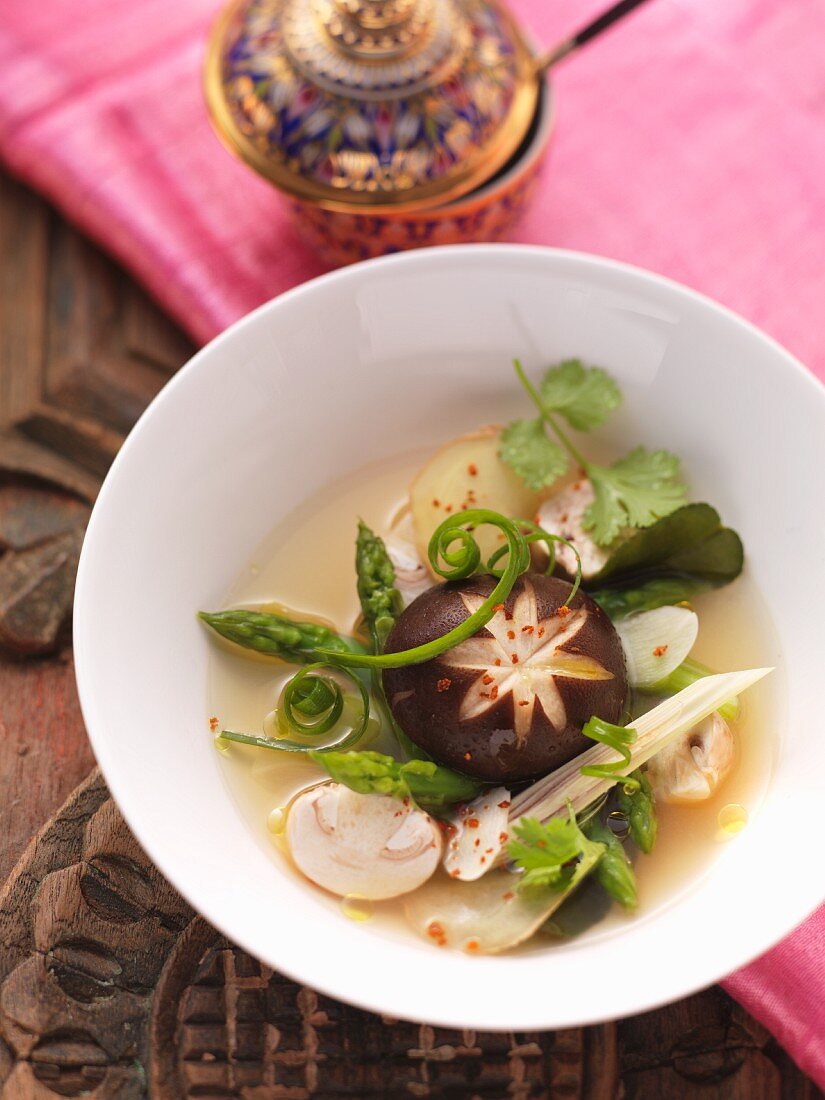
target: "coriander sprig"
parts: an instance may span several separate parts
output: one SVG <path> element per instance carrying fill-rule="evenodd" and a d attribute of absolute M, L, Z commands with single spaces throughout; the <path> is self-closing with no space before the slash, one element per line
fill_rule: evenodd
<path fill-rule="evenodd" d="M 677 509 L 685 500 L 686 488 L 679 479 L 679 459 L 665 450 L 648 452 L 641 446 L 609 466 L 588 462 L 560 425 L 562 417 L 575 430 L 589 431 L 601 425 L 621 401 L 621 394 L 615 381 L 601 368 L 583 366 L 579 360 L 567 360 L 547 371 L 538 388 L 528 379 L 520 362 L 515 360 L 514 365 L 518 378 L 538 410 L 538 418 L 512 422 L 501 434 L 500 457 L 532 488 L 538 490 L 553 483 L 567 468 L 570 459 L 590 478 L 596 498 L 584 513 L 584 525 L 599 545 L 610 545 L 626 527 L 644 528 Z M 555 438 L 547 436 L 548 427 Z"/>
<path fill-rule="evenodd" d="M 520 892 L 537 889 L 564 890 L 571 885 L 582 865 L 590 869 L 605 851 L 604 845 L 589 839 L 579 827 L 572 807 L 568 805 L 568 818 L 556 817 L 545 823 L 531 817 L 523 817 L 512 827 L 515 839 L 509 842 L 507 850 L 509 858 L 523 871 L 518 888 Z"/>

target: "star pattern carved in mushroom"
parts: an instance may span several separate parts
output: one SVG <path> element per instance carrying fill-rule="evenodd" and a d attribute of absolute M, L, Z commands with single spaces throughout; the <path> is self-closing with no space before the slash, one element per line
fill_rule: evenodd
<path fill-rule="evenodd" d="M 513 726 L 518 742 L 523 742 L 530 730 L 535 706 L 539 705 L 547 718 L 558 730 L 566 725 L 565 703 L 556 683 L 556 677 L 595 680 L 613 679 L 613 675 L 592 657 L 565 651 L 561 648 L 575 638 L 587 620 L 589 612 L 581 608 L 539 619 L 535 588 L 526 578 L 509 618 L 503 609 L 497 610 L 485 628 L 491 636 L 475 636 L 449 650 L 440 660 L 454 670 L 475 671 L 478 675 L 467 689 L 460 706 L 459 719 L 464 721 L 479 717 L 511 693 L 513 702 Z M 462 593 L 461 598 L 469 614 L 474 614 L 484 601 L 479 595 Z"/>

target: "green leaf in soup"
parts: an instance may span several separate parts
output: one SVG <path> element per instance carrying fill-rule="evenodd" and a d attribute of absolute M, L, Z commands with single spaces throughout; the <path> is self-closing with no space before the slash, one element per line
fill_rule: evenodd
<path fill-rule="evenodd" d="M 633 576 L 647 573 L 662 574 L 685 574 L 714 584 L 725 583 L 735 578 L 741 571 L 744 555 L 741 541 L 736 533 L 722 525 L 718 512 L 707 503 L 690 503 L 682 506 L 648 527 L 639 530 L 617 545 L 599 573 L 589 579 L 589 586 L 597 590 L 609 581 L 612 585 Z"/>
<path fill-rule="evenodd" d="M 610 910 L 613 900 L 602 887 L 592 872 L 581 884 L 578 889 L 572 892 L 541 927 L 540 933 L 560 938 L 572 938 L 601 922 Z"/>
<path fill-rule="evenodd" d="M 711 582 L 685 576 L 656 578 L 628 588 L 609 588 L 599 589 L 588 593 L 614 621 L 638 611 L 652 610 L 659 607 L 690 601 L 692 597 L 712 587 Z"/>
<path fill-rule="evenodd" d="M 539 388 L 542 403 L 546 408 L 562 415 L 573 428 L 580 431 L 589 431 L 603 424 L 610 413 L 621 404 L 622 396 L 617 384 L 607 372 L 597 367 L 584 367 L 580 360 L 566 360 L 546 372 Z"/>
<path fill-rule="evenodd" d="M 584 513 L 584 526 L 600 546 L 610 546 L 626 528 L 647 528 L 679 508 L 685 501 L 686 487 L 679 479 L 679 458 L 663 450 L 651 452 L 642 447 L 638 447 L 627 455 L 608 466 L 588 464 L 587 471 L 593 486 L 595 497 Z"/>
<path fill-rule="evenodd" d="M 547 436 L 542 418 L 531 420 L 517 420 L 501 431 L 499 455 L 503 462 L 510 466 L 529 488 L 536 490 L 553 484 L 567 469 L 568 459 L 562 448 Z"/>

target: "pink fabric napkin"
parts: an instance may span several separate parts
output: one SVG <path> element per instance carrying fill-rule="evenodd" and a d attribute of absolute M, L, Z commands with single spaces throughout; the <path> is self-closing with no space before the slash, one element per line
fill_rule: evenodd
<path fill-rule="evenodd" d="M 559 116 L 555 145 L 537 199 L 514 239 L 570 247 L 631 261 L 696 287 L 745 315 L 780 340 L 825 380 L 825 64 L 825 4 L 820 0 L 725 0 L 657 0 L 558 72 Z M 217 8 L 214 0 L 79 0 L 4 0 L 0 24 L 0 158 L 131 269 L 196 340 L 205 341 L 258 303 L 320 272 L 321 266 L 296 238 L 277 194 L 221 149 L 207 122 L 200 91 L 200 68 L 206 32 Z M 727 980 L 726 988 L 777 1036 L 805 1071 L 825 1087 L 825 908 L 767 955 Z M 513 0 L 537 40 L 550 43 L 574 29 L 606 0 Z"/>

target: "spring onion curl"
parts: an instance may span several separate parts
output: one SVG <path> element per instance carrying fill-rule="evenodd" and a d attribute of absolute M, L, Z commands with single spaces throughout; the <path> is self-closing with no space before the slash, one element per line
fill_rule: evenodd
<path fill-rule="evenodd" d="M 582 766 L 581 771 L 582 775 L 606 780 L 610 782 L 621 782 L 628 793 L 637 790 L 640 782 L 632 776 L 620 774 L 630 765 L 632 756 L 630 746 L 637 740 L 637 732 L 634 728 L 617 726 L 597 717 L 592 717 L 581 730 L 584 735 L 612 749 L 619 755 L 620 759 L 614 762 L 598 765 Z"/>
<path fill-rule="evenodd" d="M 307 664 L 287 683 L 281 698 L 281 713 L 287 725 L 296 732 L 308 737 L 322 736 L 334 728 L 340 720 L 344 705 L 342 686 L 329 675 L 318 675 L 321 669 L 332 669 L 346 676 L 356 687 L 360 695 L 361 713 L 357 724 L 342 737 L 329 745 L 319 746 L 286 738 L 271 738 L 246 734 L 225 730 L 220 733 L 219 740 L 241 743 L 280 751 L 307 753 L 311 751 L 325 752 L 346 750 L 357 743 L 366 731 L 370 715 L 370 700 L 368 692 L 361 680 L 334 661 Z"/>
<path fill-rule="evenodd" d="M 434 532 L 428 545 L 428 557 L 432 571 L 449 581 L 463 580 L 478 572 L 482 565 L 481 552 L 472 532 L 479 526 L 490 525 L 500 529 L 506 540 L 506 545 L 495 552 L 491 560 L 494 568 L 505 552 L 507 561 L 500 573 L 494 573 L 497 583 L 490 594 L 473 614 L 446 634 L 421 645 L 399 652 L 370 655 L 353 653 L 326 653 L 319 648 L 319 655 L 329 659 L 336 665 L 359 668 L 397 668 L 426 662 L 467 640 L 488 623 L 498 606 L 506 600 L 520 575 L 530 568 L 529 541 L 558 539 L 546 532 L 523 534 L 520 528 L 526 521 L 512 520 L 492 510 L 477 508 L 458 513 L 445 519 Z"/>
<path fill-rule="evenodd" d="M 527 544 L 541 542 L 545 544 L 548 554 L 548 563 L 545 570 L 546 575 L 552 575 L 556 565 L 556 553 L 555 544 L 560 543 L 570 549 L 576 558 L 576 574 L 567 603 L 569 604 L 577 594 L 582 580 L 581 559 L 576 547 L 569 541 L 560 536 L 548 532 L 535 522 L 524 519 L 515 520 L 521 530 Z M 498 561 L 507 551 L 507 546 L 499 548 L 492 554 L 487 563 L 487 570 L 494 576 L 500 575 L 496 568 Z"/>

